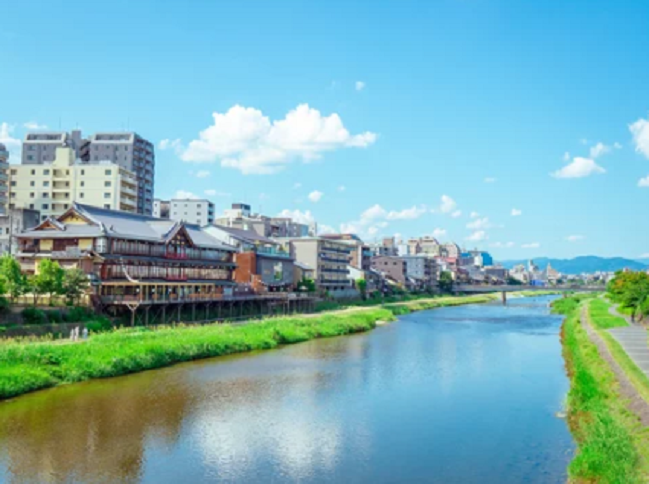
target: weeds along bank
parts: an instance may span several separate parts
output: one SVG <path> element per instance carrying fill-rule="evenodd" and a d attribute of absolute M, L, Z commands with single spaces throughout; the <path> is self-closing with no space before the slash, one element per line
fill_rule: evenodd
<path fill-rule="evenodd" d="M 567 404 L 568 424 L 579 448 L 568 469 L 570 482 L 626 483 L 647 482 L 647 435 L 637 416 L 628 410 L 626 400 L 620 395 L 617 380 L 610 366 L 600 355 L 597 348 L 580 322 L 581 309 L 586 309 L 593 328 L 601 335 L 603 329 L 619 325 L 621 321 L 611 321 L 603 301 L 580 297 L 557 300 L 554 304 L 554 310 L 566 316 L 561 333 L 564 357 L 570 382 Z"/>
<path fill-rule="evenodd" d="M 392 304 L 384 307 L 363 308 L 310 315 L 266 319 L 253 324 L 241 325 L 217 324 L 201 326 L 183 326 L 159 328 L 154 330 L 146 328 L 122 329 L 95 335 L 87 341 L 79 343 L 58 343 L 50 341 L 32 342 L 9 340 L 0 344 L 0 399 L 11 398 L 28 392 L 64 384 L 128 374 L 172 365 L 176 363 L 249 351 L 271 349 L 283 344 L 292 344 L 312 339 L 336 336 L 367 331 L 374 328 L 377 322 L 394 320 L 395 316 L 421 310 L 453 305 L 489 302 L 497 298 L 493 294 L 467 297 L 447 297 Z"/>

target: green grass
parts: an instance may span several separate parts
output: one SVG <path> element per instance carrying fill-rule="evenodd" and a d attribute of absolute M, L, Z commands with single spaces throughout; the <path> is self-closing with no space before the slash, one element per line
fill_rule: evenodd
<path fill-rule="evenodd" d="M 625 319 L 620 317 L 611 315 L 609 312 L 610 304 L 602 299 L 595 299 L 589 303 L 589 312 L 593 326 L 598 330 L 618 327 L 629 326 Z"/>
<path fill-rule="evenodd" d="M 602 359 L 579 321 L 580 308 L 576 307 L 567 317 L 562 328 L 562 339 L 565 359 L 571 386 L 568 396 L 568 421 L 572 432 L 578 444 L 578 451 L 568 468 L 571 482 L 628 483 L 644 482 L 643 460 L 644 438 L 637 418 L 628 411 L 618 391 L 616 379 L 608 364 Z"/>
<path fill-rule="evenodd" d="M 272 318 L 245 325 L 216 324 L 200 326 L 183 326 L 156 328 L 136 328 L 122 329 L 95 335 L 86 342 L 75 344 L 56 343 L 48 339 L 39 340 L 32 339 L 6 340 L 0 344 L 0 400 L 43 388 L 93 379 L 117 376 L 168 366 L 176 363 L 249 351 L 270 349 L 285 344 L 292 344 L 314 339 L 368 331 L 375 327 L 377 321 L 391 321 L 398 315 L 420 310 L 453 305 L 488 302 L 498 298 L 492 294 L 466 297 L 447 297 L 396 303 L 383 307 L 359 308 L 308 316 Z"/>

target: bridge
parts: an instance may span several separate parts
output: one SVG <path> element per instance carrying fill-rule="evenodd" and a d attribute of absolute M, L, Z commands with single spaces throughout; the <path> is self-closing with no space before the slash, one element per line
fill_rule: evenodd
<path fill-rule="evenodd" d="M 564 285 L 554 286 L 545 286 L 519 285 L 460 285 L 453 286 L 453 291 L 456 293 L 478 294 L 483 293 L 493 293 L 500 292 L 503 303 L 507 303 L 507 293 L 524 291 L 535 292 L 549 291 L 564 292 L 600 292 L 605 291 L 605 286 L 599 286 Z"/>

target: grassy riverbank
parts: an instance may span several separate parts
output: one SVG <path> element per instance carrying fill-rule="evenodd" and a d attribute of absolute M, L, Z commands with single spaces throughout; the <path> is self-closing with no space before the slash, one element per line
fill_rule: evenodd
<path fill-rule="evenodd" d="M 568 299 L 555 301 L 555 310 L 566 315 L 562 330 L 563 351 L 571 386 L 568 396 L 568 423 L 578 445 L 578 451 L 568 468 L 571 482 L 629 483 L 644 482 L 646 477 L 647 437 L 637 417 L 628 410 L 625 399 L 620 395 L 618 382 L 610 366 L 600 355 L 596 346 L 591 340 L 580 321 L 581 307 L 590 305 L 590 317 L 594 328 L 612 327 L 620 322 L 608 320 L 611 315 L 605 314 L 599 300 L 574 300 Z"/>
<path fill-rule="evenodd" d="M 375 328 L 377 321 L 392 321 L 395 316 L 421 310 L 454 305 L 488 302 L 498 298 L 492 294 L 464 297 L 445 297 L 390 304 L 383 307 L 353 308 L 314 315 L 299 315 L 292 317 L 271 318 L 246 325 L 217 324 L 200 326 L 183 326 L 152 329 L 145 328 L 123 329 L 93 336 L 89 341 L 72 344 L 63 344 L 49 341 L 29 342 L 10 340 L 0 344 L 0 399 L 11 398 L 25 393 L 58 385 L 128 374 L 172 365 L 176 363 L 237 353 L 275 348 L 279 345 L 296 343 L 313 339 L 363 332 Z"/>

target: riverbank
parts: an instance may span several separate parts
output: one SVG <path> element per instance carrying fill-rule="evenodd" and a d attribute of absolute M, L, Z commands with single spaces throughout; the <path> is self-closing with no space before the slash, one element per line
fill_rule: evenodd
<path fill-rule="evenodd" d="M 555 301 L 554 310 L 566 316 L 561 333 L 565 363 L 571 385 L 567 400 L 568 424 L 578 445 L 578 450 L 568 469 L 571 482 L 629 483 L 645 482 L 648 476 L 647 461 L 649 454 L 649 439 L 646 433 L 647 404 L 637 386 L 639 382 L 632 367 L 633 363 L 623 358 L 607 329 L 627 325 L 623 319 L 609 315 L 607 304 L 601 300 L 581 297 Z"/>
<path fill-rule="evenodd" d="M 32 342 L 9 340 L 0 344 L 0 401 L 26 393 L 59 385 L 123 375 L 172 365 L 181 362 L 251 351 L 271 349 L 284 344 L 291 344 L 318 338 L 323 338 L 367 331 L 376 327 L 377 322 L 394 320 L 395 316 L 417 311 L 464 304 L 486 303 L 498 299 L 495 294 L 459 297 L 444 297 L 389 304 L 382 307 L 354 308 L 311 315 L 271 318 L 250 324 L 216 324 L 200 326 L 181 326 L 151 329 L 147 328 L 121 329 L 93 336 L 87 341 L 76 344 L 58 344 L 50 341 Z"/>

